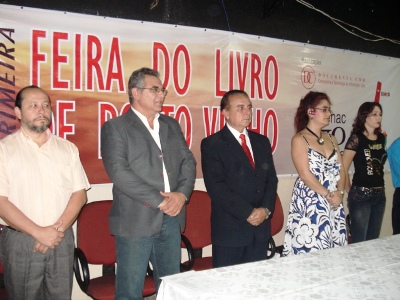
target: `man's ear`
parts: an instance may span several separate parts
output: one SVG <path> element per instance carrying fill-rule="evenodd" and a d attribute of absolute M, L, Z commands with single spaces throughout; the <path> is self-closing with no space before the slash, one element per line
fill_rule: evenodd
<path fill-rule="evenodd" d="M 22 117 L 21 111 L 19 107 L 15 107 L 14 110 L 14 112 L 16 116 L 20 121 Z"/>
<path fill-rule="evenodd" d="M 132 89 L 132 94 L 134 98 L 134 99 L 138 98 L 139 94 L 139 89 L 135 87 L 133 88 Z"/>
<path fill-rule="evenodd" d="M 229 114 L 227 110 L 225 109 L 224 108 L 221 112 L 222 114 L 225 118 L 226 119 L 228 120 L 229 118 Z"/>

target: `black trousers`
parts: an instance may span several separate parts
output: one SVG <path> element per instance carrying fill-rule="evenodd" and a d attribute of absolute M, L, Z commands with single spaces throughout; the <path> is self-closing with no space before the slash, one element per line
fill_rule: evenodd
<path fill-rule="evenodd" d="M 234 265 L 251 262 L 263 260 L 267 259 L 267 253 L 268 241 L 257 241 L 254 237 L 252 241 L 249 245 L 241 247 L 230 247 L 218 246 L 213 244 L 212 249 L 212 262 L 214 268 Z"/>

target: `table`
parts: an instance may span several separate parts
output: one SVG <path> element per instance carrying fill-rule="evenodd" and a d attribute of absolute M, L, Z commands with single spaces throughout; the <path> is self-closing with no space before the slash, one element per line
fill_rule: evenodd
<path fill-rule="evenodd" d="M 157 300 L 170 300 L 239 299 L 290 299 L 303 300 L 344 299 L 400 299 L 400 234 L 365 242 L 294 256 L 273 259 L 251 263 L 197 272 L 191 271 L 162 278 L 162 282 L 158 293 Z"/>

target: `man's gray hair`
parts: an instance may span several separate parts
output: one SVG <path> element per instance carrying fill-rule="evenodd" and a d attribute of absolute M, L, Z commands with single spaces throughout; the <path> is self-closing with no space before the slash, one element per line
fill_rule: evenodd
<path fill-rule="evenodd" d="M 159 78 L 159 72 L 155 70 L 149 68 L 143 67 L 143 68 L 133 71 L 129 79 L 128 84 L 128 91 L 129 101 L 131 105 L 133 102 L 132 88 L 138 87 L 141 88 L 145 87 L 144 86 L 144 80 L 146 75 L 153 76 Z"/>

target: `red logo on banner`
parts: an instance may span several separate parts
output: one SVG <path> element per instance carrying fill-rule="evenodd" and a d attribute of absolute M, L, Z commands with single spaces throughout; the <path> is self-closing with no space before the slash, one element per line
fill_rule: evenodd
<path fill-rule="evenodd" d="M 374 102 L 375 102 L 379 103 L 380 99 L 380 93 L 381 91 L 382 83 L 378 81 L 377 84 L 375 97 Z"/>
<path fill-rule="evenodd" d="M 313 88 L 314 85 L 316 80 L 316 77 L 314 69 L 310 66 L 309 67 L 308 65 L 304 67 L 301 74 L 301 79 L 303 86 L 307 89 L 309 89 Z"/>

